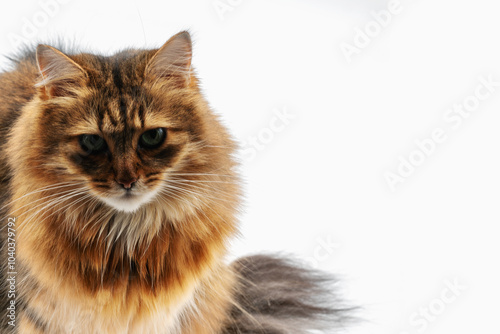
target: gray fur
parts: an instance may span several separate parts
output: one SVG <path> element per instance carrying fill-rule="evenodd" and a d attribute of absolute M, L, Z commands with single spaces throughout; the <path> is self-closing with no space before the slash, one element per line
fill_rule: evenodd
<path fill-rule="evenodd" d="M 327 275 L 321 272 L 305 268 L 300 262 L 269 255 L 257 255 L 240 259 L 232 265 L 240 277 L 240 286 L 236 295 L 236 301 L 238 305 L 234 306 L 231 312 L 231 321 L 221 334 L 293 334 L 316 333 L 339 333 L 343 326 L 352 320 L 351 314 L 354 309 L 343 306 L 341 302 L 334 292 L 333 286 L 336 281 Z"/>

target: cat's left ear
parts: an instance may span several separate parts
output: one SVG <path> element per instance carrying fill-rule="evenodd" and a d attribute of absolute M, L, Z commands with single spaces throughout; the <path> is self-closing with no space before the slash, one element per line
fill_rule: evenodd
<path fill-rule="evenodd" d="M 37 62 L 42 79 L 37 85 L 39 87 L 44 87 L 46 95 L 50 98 L 70 95 L 80 86 L 86 81 L 88 77 L 86 72 L 83 68 L 70 58 L 60 51 L 50 46 L 41 44 L 37 48 L 36 52 Z"/>
<path fill-rule="evenodd" d="M 192 41 L 190 35 L 186 30 L 175 35 L 166 42 L 154 55 L 147 65 L 145 71 L 145 77 L 153 82 L 158 82 L 162 81 L 169 85 L 172 84 L 179 87 L 187 87 L 191 80 Z"/>

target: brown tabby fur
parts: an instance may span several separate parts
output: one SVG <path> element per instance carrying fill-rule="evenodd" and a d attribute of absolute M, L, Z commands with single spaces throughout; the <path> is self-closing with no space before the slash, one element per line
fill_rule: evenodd
<path fill-rule="evenodd" d="M 11 170 L 2 169 L 2 178 L 9 174 L 11 195 L 10 215 L 17 218 L 17 261 L 22 269 L 17 277 L 18 289 L 29 308 L 29 313 L 18 313 L 19 332 L 31 332 L 39 318 L 49 333 L 76 331 L 101 333 L 146 333 L 178 326 L 180 315 L 202 313 L 188 327 L 180 329 L 184 333 L 213 333 L 218 331 L 227 312 L 230 294 L 200 294 L 210 282 L 226 292 L 233 279 L 231 273 L 222 266 L 227 240 L 236 230 L 234 216 L 237 208 L 238 189 L 230 157 L 234 144 L 211 113 L 200 93 L 194 75 L 189 72 L 189 83 L 183 85 L 175 75 L 162 77 L 152 72 L 144 74 L 158 50 L 144 51 L 127 50 L 113 57 L 97 57 L 86 53 L 69 57 L 86 72 L 80 77 L 70 77 L 64 82 L 46 83 L 35 89 L 33 84 L 40 80 L 37 65 L 30 59 L 20 60 L 17 71 L 5 73 L 0 77 L 3 92 L 0 96 L 2 124 L 13 123 L 8 142 L 2 142 L 2 166 L 8 165 Z M 184 189 L 160 196 L 131 214 L 116 212 L 76 189 L 83 186 L 97 194 L 111 190 L 116 178 L 125 173 L 136 173 L 139 182 L 150 187 L 161 187 L 171 172 Z M 77 135 L 98 133 L 105 137 L 113 156 L 86 157 L 80 153 Z M 139 152 L 133 144 L 145 130 L 165 126 L 168 130 L 166 145 L 156 150 Z M 57 198 L 61 193 L 70 194 L 67 200 L 53 201 L 45 208 L 39 204 Z M 184 39 L 189 48 L 189 35 L 182 33 L 171 39 Z M 19 110 L 13 109 L 16 104 L 25 106 Z M 210 308 L 204 306 L 209 297 Z M 164 324 L 155 323 L 155 316 Z M 59 188 L 49 186 L 61 183 Z"/>
<path fill-rule="evenodd" d="M 2 226 L 6 224 L 6 217 L 16 217 L 17 314 L 15 329 L 6 324 L 6 317 L 0 319 L 2 333 L 175 333 L 191 334 L 236 333 L 296 333 L 283 325 L 255 330 L 255 314 L 262 311 L 237 299 L 246 300 L 240 289 L 247 275 L 241 266 L 229 267 L 223 263 L 228 241 L 237 231 L 236 218 L 240 194 L 233 156 L 235 145 L 202 96 L 191 66 L 191 44 L 189 34 L 183 31 L 170 39 L 160 50 L 127 50 L 110 57 L 82 53 L 66 55 L 55 49 L 42 45 L 38 47 L 37 54 L 29 53 L 17 60 L 12 71 L 0 74 L 0 175 L 2 194 L 0 199 Z M 117 211 L 98 199 L 124 192 L 115 180 L 137 179 L 135 188 L 160 191 L 152 200 L 133 212 Z M 161 127 L 167 128 L 167 139 L 160 148 L 144 150 L 137 146 L 140 135 L 148 130 Z M 78 139 L 82 134 L 97 134 L 105 138 L 110 150 L 106 153 L 95 155 L 82 151 Z M 303 304 L 304 312 L 316 312 L 321 309 L 309 309 Z M 282 274 L 293 266 L 282 265 Z M 296 276 L 295 284 L 307 278 Z M 4 294 L 1 306 L 8 305 Z M 304 314 L 304 318 L 315 318 L 309 314 Z"/>

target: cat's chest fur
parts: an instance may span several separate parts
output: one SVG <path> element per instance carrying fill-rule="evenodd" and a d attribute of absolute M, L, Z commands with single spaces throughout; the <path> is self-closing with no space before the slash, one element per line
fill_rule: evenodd
<path fill-rule="evenodd" d="M 169 291 L 161 291 L 155 299 L 144 298 L 137 293 L 122 295 L 102 293 L 94 298 L 81 298 L 75 297 L 75 291 L 78 291 L 78 287 L 70 284 L 60 285 L 56 295 L 44 289 L 38 291 L 34 297 L 30 298 L 29 308 L 22 313 L 19 324 L 19 328 L 22 333 L 35 329 L 45 333 L 107 333 L 111 334 L 128 333 L 154 333 L 175 334 L 181 332 L 181 316 L 192 312 L 192 306 L 194 298 L 194 287 L 175 302 L 165 303 L 169 298 Z M 38 318 L 38 314 L 51 315 Z"/>
<path fill-rule="evenodd" d="M 65 229 L 56 230 L 52 228 L 31 230 L 30 225 L 18 236 L 18 249 L 22 283 L 19 288 L 28 305 L 19 322 L 21 333 L 31 333 L 27 328 L 37 329 L 44 333 L 163 333 L 167 334 L 190 333 L 190 327 L 196 327 L 196 321 L 183 322 L 183 319 L 192 318 L 206 302 L 203 287 L 208 280 L 231 283 L 231 273 L 216 270 L 221 264 L 216 246 L 221 241 L 199 243 L 185 238 L 173 228 L 162 228 L 156 231 L 156 237 L 146 241 L 144 245 L 140 242 L 140 228 L 132 233 L 135 238 L 126 238 L 126 231 L 120 232 L 120 226 L 148 226 L 150 231 L 154 230 L 153 222 L 162 218 L 158 216 L 150 217 L 138 215 L 142 220 L 126 219 L 122 216 L 110 217 L 107 234 L 92 230 L 91 235 L 101 235 L 101 239 L 91 239 L 83 247 L 78 240 L 68 236 Z M 37 223 L 44 226 L 71 224 L 76 227 L 93 221 L 88 215 L 84 221 L 81 214 L 73 218 L 69 216 L 56 216 Z M 224 298 L 214 312 L 224 314 L 229 304 Z M 214 333 L 215 329 L 209 326 L 204 329 L 208 333 Z M 199 218 L 194 216 L 189 219 L 193 225 Z M 192 333 L 204 333 L 198 329 Z M 210 282 L 211 287 L 218 283 Z M 86 235 L 80 235 L 83 241 Z M 210 303 L 217 299 L 211 298 Z"/>

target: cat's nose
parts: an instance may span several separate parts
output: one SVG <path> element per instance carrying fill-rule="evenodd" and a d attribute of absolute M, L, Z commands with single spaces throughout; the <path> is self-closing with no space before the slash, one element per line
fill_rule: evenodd
<path fill-rule="evenodd" d="M 129 190 L 132 188 L 137 180 L 136 178 L 119 178 L 121 179 L 117 179 L 117 181 L 124 189 Z"/>

